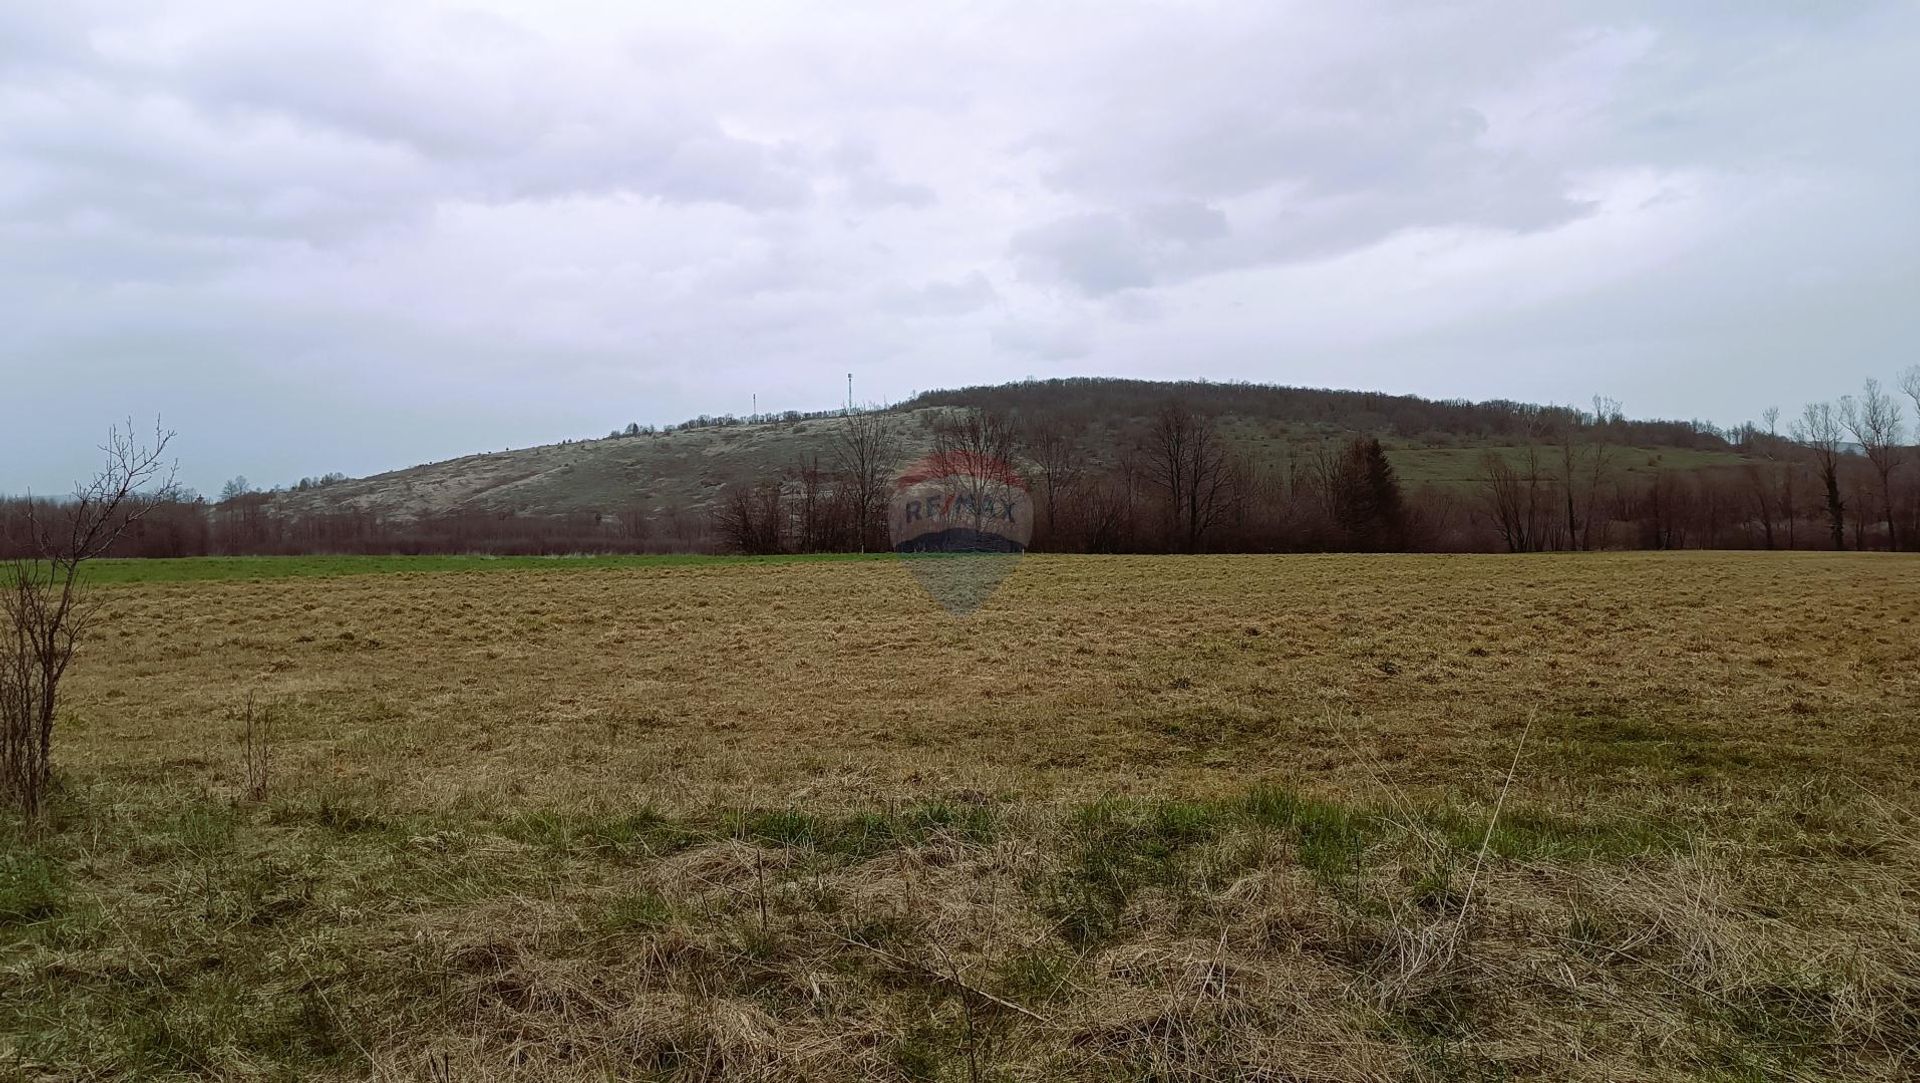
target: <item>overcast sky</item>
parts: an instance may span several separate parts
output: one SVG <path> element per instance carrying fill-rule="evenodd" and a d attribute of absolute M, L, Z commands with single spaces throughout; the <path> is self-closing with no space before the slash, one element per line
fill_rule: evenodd
<path fill-rule="evenodd" d="M 206 491 L 237 473 L 265 486 L 337 469 L 352 474 L 704 414 L 837 405 L 850 370 L 862 401 L 936 387 L 1062 375 L 1189 377 L 1577 403 L 1606 392 L 1635 414 L 1739 420 L 1892 377 L 1920 355 L 1920 5 L 1653 4 L 1051 3 L 351 3 L 20 3 L 0 8 L 0 491 L 66 490 L 113 418 L 160 416 L 178 431 L 183 480 Z"/>

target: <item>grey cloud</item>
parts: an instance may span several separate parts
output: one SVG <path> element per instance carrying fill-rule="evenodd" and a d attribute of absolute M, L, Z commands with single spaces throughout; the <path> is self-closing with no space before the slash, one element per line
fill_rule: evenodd
<path fill-rule="evenodd" d="M 1034 320 L 1021 320 L 1000 325 L 992 330 L 992 340 L 996 346 L 1020 356 L 1050 361 L 1065 361 L 1086 355 L 1091 350 L 1091 337 L 1084 328 L 1063 323 Z"/>
<path fill-rule="evenodd" d="M 896 206 L 919 208 L 930 206 L 936 199 L 935 192 L 926 185 L 902 180 L 893 176 L 881 162 L 871 142 L 864 139 L 849 139 L 841 142 L 829 157 L 832 165 L 840 172 L 849 195 L 856 204 L 877 208 Z"/>
<path fill-rule="evenodd" d="M 1138 227 L 1148 234 L 1190 244 L 1223 238 L 1231 232 L 1226 215 L 1217 208 L 1192 200 L 1153 203 L 1134 212 L 1134 219 Z"/>
<path fill-rule="evenodd" d="M 29 182 L 11 199 L 0 203 L 0 217 L 45 226 L 86 218 L 115 221 L 126 231 L 185 237 L 300 237 L 316 243 L 411 212 L 437 189 L 436 181 L 416 158 L 379 146 L 304 133 L 277 122 L 221 124 L 176 99 L 129 99 L 106 88 L 82 85 L 54 97 L 0 87 L 0 153 L 24 162 Z"/>
<path fill-rule="evenodd" d="M 1920 12 L 1905 2 L 1784 12 L 1729 5 L 1370 2 L 1317 8 L 1233 0 L 1208 7 L 943 4 L 873 7 L 836 18 L 782 5 L 613 6 L 556 12 L 534 0 L 396 5 L 356 0 L 307 9 L 198 0 L 0 4 L 0 377 L 51 406 L 0 431 L 0 491 L 57 488 L 84 469 L 103 420 L 160 409 L 187 435 L 193 484 L 395 466 L 472 449 L 747 407 L 831 406 L 853 368 L 867 397 L 1051 371 L 1281 380 L 1577 401 L 1605 389 L 1642 411 L 1693 416 L 1813 393 L 1804 355 L 1821 351 L 1821 397 L 1911 364 L 1913 252 L 1920 251 L 1920 132 L 1892 106 L 1920 95 Z"/>
<path fill-rule="evenodd" d="M 913 208 L 927 207 L 935 201 L 936 197 L 932 189 L 925 185 L 899 181 L 873 174 L 863 174 L 849 178 L 849 192 L 857 203 L 877 207 L 902 206 Z"/>
<path fill-rule="evenodd" d="M 360 229 L 377 229 L 419 214 L 448 199 L 503 201 L 626 192 L 676 202 L 717 202 L 758 209 L 793 208 L 811 197 L 810 181 L 775 145 L 729 134 L 713 118 L 649 97 L 604 100 L 590 84 L 555 77 L 566 56 L 540 37 L 502 21 L 447 16 L 426 27 L 456 40 L 395 55 L 423 33 L 371 33 L 360 23 L 331 14 L 283 26 L 266 21 L 231 35 L 186 35 L 186 44 L 149 48 L 141 30 L 126 30 L 108 47 L 71 51 L 53 94 L 30 82 L 0 87 L 1 147 L 28 159 L 47 179 L 36 199 L 17 201 L 14 212 L 42 222 L 67 210 L 104 211 L 153 233 L 293 235 L 308 243 L 327 244 Z M 483 37 L 493 66 L 463 54 Z M 399 18 L 374 15 L 376 29 L 391 32 Z"/>
<path fill-rule="evenodd" d="M 1298 14 L 1276 11 L 1197 37 L 1232 60 L 1196 46 L 1166 50 L 1144 41 L 1108 60 L 1115 65 L 1145 65 L 1149 71 L 1093 105 L 1093 120 L 1081 115 L 1025 145 L 1045 163 L 1047 180 L 1062 193 L 1116 210 L 1146 202 L 1215 204 L 1241 226 L 1242 243 L 1220 249 L 1213 270 L 1314 257 L 1373 243 L 1408 229 L 1462 227 L 1535 232 L 1564 225 L 1592 209 L 1568 195 L 1583 157 L 1492 137 L 1482 103 L 1518 80 L 1583 82 L 1569 97 L 1580 102 L 1589 82 L 1603 80 L 1640 59 L 1633 41 L 1594 60 L 1580 37 L 1518 25 L 1508 29 L 1536 51 L 1501 49 L 1486 37 L 1493 28 L 1473 17 L 1429 14 L 1405 20 L 1404 32 L 1360 45 L 1368 20 L 1356 17 L 1356 28 L 1322 28 L 1326 57 L 1361 54 L 1342 66 L 1314 54 L 1295 64 L 1249 64 L 1225 37 L 1286 40 Z M 1182 274 L 1206 273 L 1205 261 L 1187 262 Z"/>
<path fill-rule="evenodd" d="M 735 204 L 747 208 L 785 208 L 804 202 L 811 191 L 805 178 L 782 168 L 767 147 L 720 133 L 715 133 L 680 141 L 666 157 L 656 177 L 649 183 L 641 172 L 615 172 L 607 178 L 607 187 L 618 190 L 632 184 L 635 191 L 693 202 L 708 200 Z"/>
<path fill-rule="evenodd" d="M 1154 203 L 1127 214 L 1093 213 L 1074 215 L 1023 231 L 1012 239 L 1011 250 L 1035 275 L 1060 279 L 1091 296 L 1100 297 L 1190 276 L 1203 266 L 1225 267 L 1231 260 L 1246 261 L 1247 255 L 1229 256 L 1233 250 L 1219 244 L 1233 234 L 1227 216 L 1216 208 L 1191 200 Z"/>
<path fill-rule="evenodd" d="M 0 7 L 0 76 L 17 76 L 54 73 L 88 52 L 86 37 L 88 18 L 81 4 L 13 4 Z"/>
<path fill-rule="evenodd" d="M 1564 224 L 1591 210 L 1589 204 L 1569 197 L 1570 177 L 1553 168 L 1477 146 L 1483 122 L 1467 110 L 1424 111 L 1384 123 L 1363 117 L 1253 117 L 1233 110 L 1197 123 L 1079 152 L 1056 180 L 1071 190 L 1116 195 L 1152 191 L 1193 193 L 1194 198 L 1163 202 L 1133 214 L 1133 231 L 1093 214 L 1044 228 L 1016 243 L 1050 250 L 1061 275 L 1093 294 L 1161 280 L 1272 262 L 1313 258 L 1363 246 L 1411 228 L 1461 226 L 1537 232 Z M 1248 205 L 1238 244 L 1217 246 L 1208 254 L 1156 252 L 1167 239 L 1194 243 L 1226 237 L 1228 216 L 1199 199 L 1235 199 Z M 1089 260 L 1130 269 L 1119 277 L 1084 267 Z"/>
<path fill-rule="evenodd" d="M 984 274 L 977 271 L 956 280 L 936 280 L 915 288 L 894 288 L 883 292 L 881 303 L 887 310 L 907 316 L 946 317 L 962 316 L 992 305 L 998 298 L 998 293 Z"/>
<path fill-rule="evenodd" d="M 1021 232 L 1012 239 L 1011 251 L 1040 275 L 1061 278 L 1088 294 L 1097 296 L 1153 284 L 1153 272 L 1129 222 L 1114 213 L 1081 213 Z"/>

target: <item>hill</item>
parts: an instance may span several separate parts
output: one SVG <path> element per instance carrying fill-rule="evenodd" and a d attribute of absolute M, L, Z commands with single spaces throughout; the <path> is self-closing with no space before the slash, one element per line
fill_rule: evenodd
<path fill-rule="evenodd" d="M 674 426 L 529 448 L 482 453 L 273 495 L 274 511 L 298 515 L 349 511 L 405 519 L 465 512 L 542 516 L 587 514 L 645 518 L 668 530 L 676 519 L 703 518 L 728 483 L 764 480 L 815 456 L 825 465 L 833 459 L 837 414 L 787 414 L 751 418 L 700 418 Z M 1067 379 L 934 391 L 879 410 L 902 434 L 909 456 L 927 450 L 935 420 L 954 409 L 994 410 L 1025 422 L 1044 417 L 1060 420 L 1079 433 L 1091 463 L 1113 463 L 1138 445 L 1150 417 L 1164 403 L 1175 398 L 1216 419 L 1231 443 L 1262 462 L 1284 462 L 1322 444 L 1357 435 L 1378 436 L 1404 481 L 1452 486 L 1474 485 L 1485 449 L 1521 447 L 1528 431 L 1568 411 L 1504 401 L 1479 403 L 1360 392 L 1239 384 L 1101 379 Z M 1633 453 L 1620 456 L 1620 469 L 1629 472 L 1736 465 L 1742 461 L 1725 439 L 1690 422 L 1620 420 L 1615 438 Z"/>

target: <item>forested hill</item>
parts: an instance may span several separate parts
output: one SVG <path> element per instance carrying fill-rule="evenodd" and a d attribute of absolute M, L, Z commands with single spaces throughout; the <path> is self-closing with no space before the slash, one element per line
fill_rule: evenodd
<path fill-rule="evenodd" d="M 272 507 L 286 513 L 353 511 L 409 517 L 468 511 L 525 515 L 592 514 L 655 520 L 654 530 L 681 531 L 703 516 L 721 490 L 731 482 L 757 482 L 814 459 L 831 466 L 839 411 L 697 418 L 659 428 L 630 423 L 604 437 L 472 455 L 359 479 L 338 479 L 273 495 Z M 1434 401 L 1412 396 L 1229 383 L 1073 378 L 927 392 L 876 412 L 893 419 L 909 451 L 925 445 L 939 416 L 969 406 L 999 412 L 1026 426 L 1046 418 L 1073 431 L 1093 462 L 1114 462 L 1136 447 L 1151 417 L 1166 403 L 1177 400 L 1219 421 L 1228 435 L 1259 457 L 1283 456 L 1351 435 L 1380 436 L 1408 483 L 1471 484 L 1481 450 L 1543 438 L 1559 425 L 1589 426 L 1592 412 L 1501 402 Z M 1611 441 L 1648 452 L 1637 461 L 1641 467 L 1670 464 L 1688 467 L 1739 461 L 1723 437 L 1687 422 L 1614 420 L 1609 426 Z"/>
<path fill-rule="evenodd" d="M 1370 435 L 1433 446 L 1498 445 L 1523 440 L 1555 420 L 1556 408 L 1506 401 L 1437 400 L 1375 392 L 1200 381 L 1175 382 L 1083 377 L 980 386 L 922 393 L 902 404 L 901 409 L 973 407 L 1019 415 L 1040 413 L 1069 418 L 1081 425 L 1093 425 L 1104 419 L 1150 417 L 1171 396 L 1212 415 Z M 1730 445 L 1725 437 L 1699 422 L 1636 420 L 1619 417 L 1611 426 L 1617 439 L 1633 446 L 1725 451 Z M 1595 414 L 1589 404 L 1580 404 L 1573 413 Z"/>
<path fill-rule="evenodd" d="M 1880 547 L 1920 537 L 1920 494 L 1901 473 L 1885 483 L 1870 457 L 1849 453 L 1830 410 L 1806 421 L 1831 439 L 1797 441 L 1750 425 L 1724 432 L 1702 423 L 1628 419 L 1607 399 L 1579 408 L 1244 384 L 1075 378 L 931 391 L 884 408 L 693 419 L 666 427 L 626 423 L 605 436 L 465 456 L 358 479 L 329 475 L 265 492 L 244 489 L 159 510 L 120 549 L 127 555 L 311 552 L 809 551 L 877 543 L 872 486 L 931 450 L 937 433 L 971 418 L 1003 427 L 1005 453 L 1047 494 L 1035 545 L 1072 550 L 1411 548 L 1828 547 Z M 1203 433 L 1207 459 L 1188 464 L 1188 482 L 1168 478 L 1164 427 L 1175 412 Z M 1193 537 L 1170 539 L 1171 493 L 1193 494 L 1192 477 L 1206 481 L 1208 527 Z M 848 464 L 849 435 L 869 425 L 884 431 L 885 462 L 866 474 Z M 1394 507 L 1392 529 L 1362 530 L 1351 522 L 1360 498 Z"/>

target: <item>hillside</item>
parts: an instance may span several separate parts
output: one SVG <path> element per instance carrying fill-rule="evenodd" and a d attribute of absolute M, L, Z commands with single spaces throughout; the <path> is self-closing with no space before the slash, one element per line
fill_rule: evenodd
<path fill-rule="evenodd" d="M 777 419 L 703 419 L 660 431 L 477 454 L 274 496 L 275 511 L 297 514 L 351 510 L 404 518 L 455 512 L 638 515 L 656 521 L 703 515 L 728 481 L 764 479 L 813 456 L 832 461 L 836 417 L 784 415 Z M 1232 384 L 1075 379 L 930 392 L 880 412 L 895 418 L 911 452 L 926 450 L 933 420 L 951 409 L 980 406 L 1028 419 L 1043 415 L 1065 419 L 1078 430 L 1092 462 L 1111 462 L 1136 446 L 1147 419 L 1166 399 L 1177 397 L 1218 418 L 1225 434 L 1256 459 L 1277 464 L 1330 440 L 1360 434 L 1380 436 L 1404 482 L 1472 486 L 1486 448 L 1517 448 L 1524 442 L 1528 416 L 1539 408 L 1508 402 L 1470 403 L 1368 393 Z M 1720 438 L 1681 421 L 1625 421 L 1615 427 L 1632 453 L 1619 456 L 1618 469 L 1628 474 L 1738 464 L 1743 460 Z"/>

